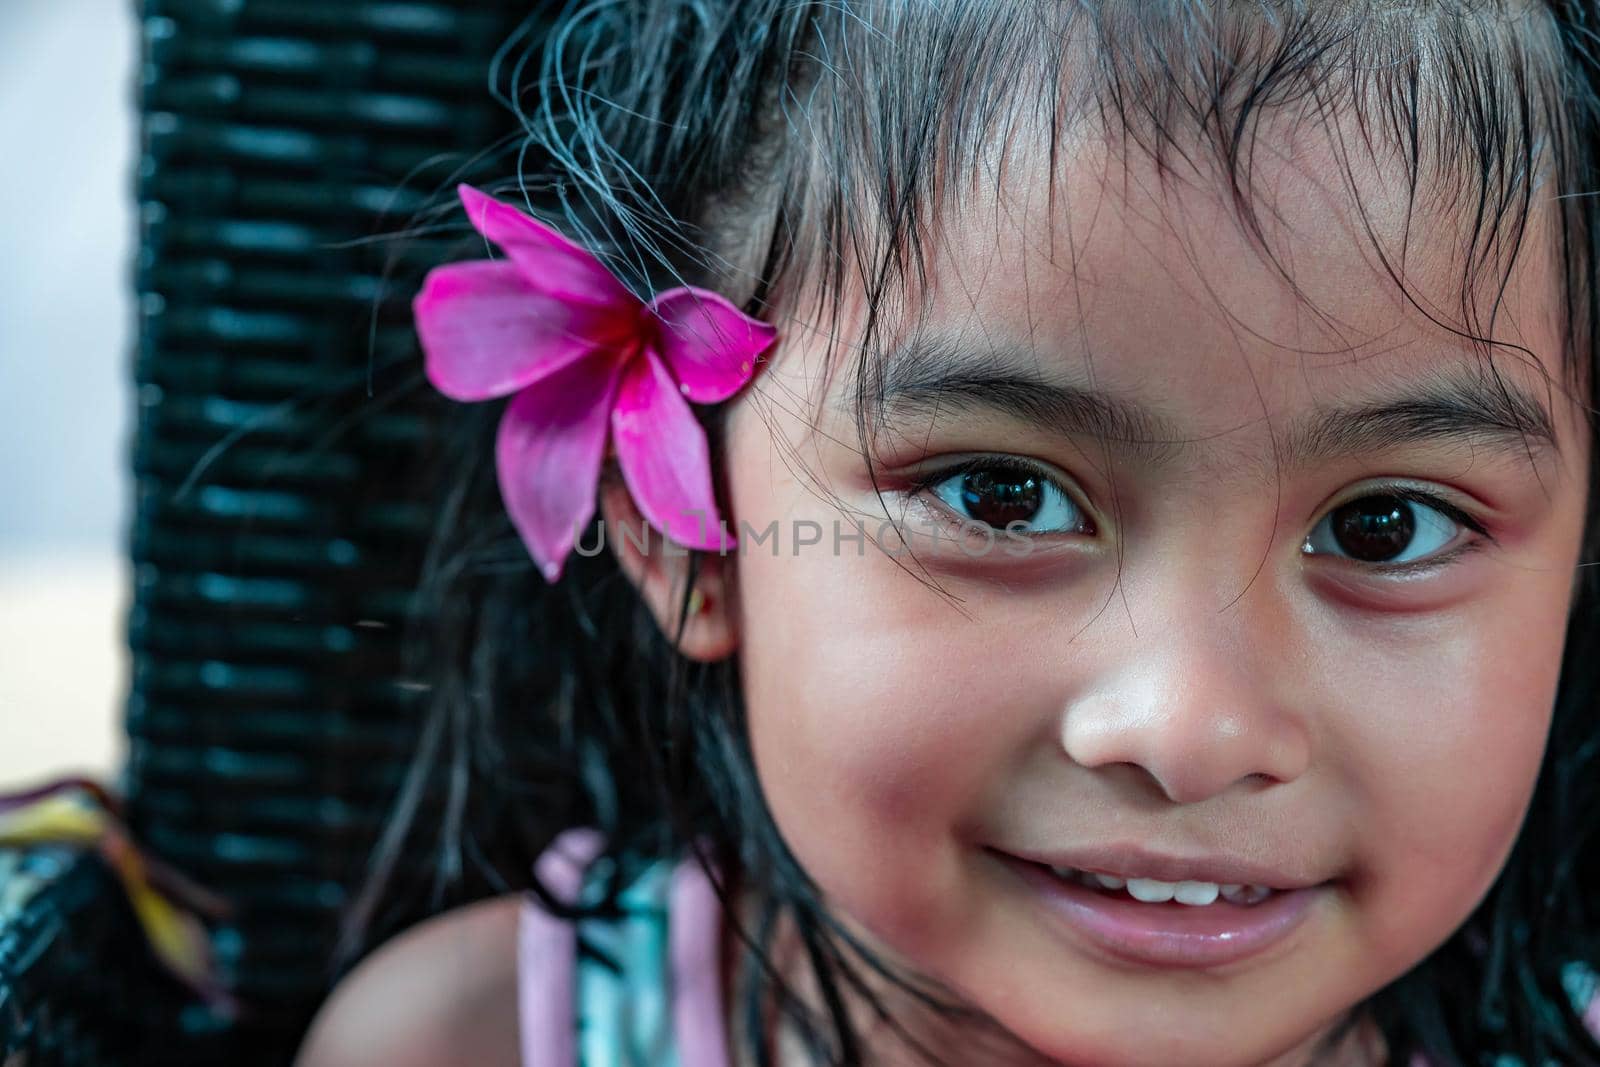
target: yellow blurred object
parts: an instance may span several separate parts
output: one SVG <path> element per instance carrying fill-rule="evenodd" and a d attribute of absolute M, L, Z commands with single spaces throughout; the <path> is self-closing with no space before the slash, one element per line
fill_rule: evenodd
<path fill-rule="evenodd" d="M 30 803 L 18 810 L 7 812 L 0 811 L 0 844 L 23 845 L 41 843 L 96 844 L 105 828 L 105 818 L 102 809 L 86 806 L 75 796 L 58 793 Z"/>
<path fill-rule="evenodd" d="M 142 851 L 132 839 L 121 819 L 121 805 L 108 789 L 86 778 L 65 778 L 28 791 L 0 795 L 0 846 L 55 844 L 94 849 L 118 877 L 154 954 L 162 965 L 209 1002 L 214 1011 L 233 1015 L 238 1007 L 219 979 L 208 934 L 199 916 L 221 918 L 232 912 L 228 902 Z"/>

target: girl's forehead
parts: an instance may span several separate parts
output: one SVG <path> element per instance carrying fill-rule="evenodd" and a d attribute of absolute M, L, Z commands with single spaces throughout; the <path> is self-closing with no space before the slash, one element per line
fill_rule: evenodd
<path fill-rule="evenodd" d="M 1037 141 L 1012 141 L 999 177 L 945 198 L 931 236 L 926 288 L 907 286 L 907 309 L 916 317 L 1023 327 L 1060 345 L 1086 329 L 1149 332 L 1162 350 L 1280 345 L 1297 356 L 1340 363 L 1383 348 L 1470 347 L 1461 334 L 1487 334 L 1497 298 L 1504 308 L 1491 329 L 1495 340 L 1519 345 L 1546 340 L 1560 322 L 1561 296 L 1554 241 L 1556 218 L 1544 200 L 1534 203 L 1511 263 L 1506 250 L 1487 259 L 1472 250 L 1475 227 L 1483 227 L 1470 202 L 1421 186 L 1414 195 L 1394 173 L 1399 161 L 1341 147 L 1356 131 L 1279 118 L 1263 123 L 1243 202 L 1222 173 L 1174 175 L 1137 150 L 1126 151 L 1095 129 L 1080 126 L 1052 164 Z"/>
<path fill-rule="evenodd" d="M 1189 451 L 1280 464 L 1295 450 L 1310 463 L 1330 425 L 1318 413 L 1371 411 L 1424 421 L 1444 411 L 1484 431 L 1457 434 L 1454 443 L 1504 446 L 1472 453 L 1485 463 L 1501 453 L 1559 460 L 1586 452 L 1580 400 L 1568 387 L 1553 217 L 1539 204 L 1532 209 L 1514 263 L 1470 264 L 1467 205 L 1398 188 L 1383 159 L 1355 158 L 1330 167 L 1337 130 L 1318 141 L 1301 128 L 1279 153 L 1263 151 L 1253 173 L 1260 233 L 1252 232 L 1224 180 L 1165 179 L 1145 155 L 1121 153 L 1104 138 L 1082 135 L 1060 152 L 1055 165 L 1012 142 L 998 180 L 949 195 L 937 224 L 929 226 L 923 273 L 901 289 L 905 301 L 884 307 L 864 350 L 824 342 L 861 336 L 865 286 L 848 295 L 839 330 L 822 329 L 799 362 L 807 382 L 825 382 L 826 432 L 844 434 L 864 411 L 870 423 L 898 412 L 925 425 L 942 416 L 935 404 L 896 404 L 911 395 L 940 396 L 942 378 L 977 382 L 1009 376 L 1019 386 L 1126 400 L 1132 420 L 1100 420 L 1100 432 L 1167 442 L 1209 440 L 1213 447 Z M 1359 428 L 1347 418 L 1337 432 L 1346 440 Z M 1469 338 L 1486 333 L 1500 343 L 1488 347 Z"/>
<path fill-rule="evenodd" d="M 1566 391 L 1554 215 L 1540 202 L 1532 207 L 1514 259 L 1473 260 L 1471 204 L 1420 189 L 1415 196 L 1384 167 L 1394 161 L 1339 148 L 1348 131 L 1286 122 L 1281 138 L 1264 126 L 1251 176 L 1252 215 L 1241 208 L 1223 176 L 1162 174 L 1146 154 L 1125 151 L 1094 130 L 1083 130 L 1060 146 L 1053 166 L 1036 142 L 1011 141 L 996 181 L 977 181 L 944 197 L 938 220 L 927 227 L 923 273 L 910 272 L 898 304 L 880 317 L 867 343 L 868 369 L 907 346 L 958 348 L 979 359 L 1031 360 L 1040 371 L 1165 392 L 1201 415 L 1210 402 L 1227 412 L 1242 391 L 1257 393 L 1270 410 L 1432 378 L 1462 366 L 1493 371 L 1538 390 Z M 846 336 L 861 323 L 866 303 L 859 289 L 846 307 Z M 1492 336 L 1498 345 L 1475 343 L 1473 336 Z"/>

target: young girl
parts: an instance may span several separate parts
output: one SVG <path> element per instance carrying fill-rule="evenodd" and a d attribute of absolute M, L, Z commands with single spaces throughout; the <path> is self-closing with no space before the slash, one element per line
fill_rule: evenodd
<path fill-rule="evenodd" d="M 1600 8 L 1589 2 L 1190 0 L 583 0 L 508 49 L 508 97 L 527 131 L 513 182 L 459 191 L 477 260 L 438 267 L 415 305 L 431 383 L 464 404 L 426 601 L 433 709 L 415 777 L 351 925 L 376 939 L 410 909 L 487 897 L 419 924 L 371 955 L 338 988 L 307 1038 L 299 1064 L 984 1065 L 1600 1064 L 1593 1033 L 1599 736 L 1590 414 L 1596 383 Z M 439 849 L 437 870 L 400 861 L 417 837 Z M 433 792 L 446 822 L 419 828 L 412 815 Z"/>

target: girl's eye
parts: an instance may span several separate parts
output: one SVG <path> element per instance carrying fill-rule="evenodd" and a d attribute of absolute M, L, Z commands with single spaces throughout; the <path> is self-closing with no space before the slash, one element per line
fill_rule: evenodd
<path fill-rule="evenodd" d="M 925 488 L 964 521 L 1025 534 L 1062 533 L 1093 533 L 1093 526 L 1086 514 L 1054 479 L 1032 466 L 1013 461 L 978 460 L 953 471 L 942 472 L 925 482 Z"/>
<path fill-rule="evenodd" d="M 1331 554 L 1364 563 L 1383 565 L 1401 565 L 1419 561 L 1453 542 L 1463 526 L 1483 530 L 1460 510 L 1421 491 L 1403 495 L 1392 490 L 1358 498 L 1330 511 L 1308 536 L 1302 550 L 1308 554 Z"/>

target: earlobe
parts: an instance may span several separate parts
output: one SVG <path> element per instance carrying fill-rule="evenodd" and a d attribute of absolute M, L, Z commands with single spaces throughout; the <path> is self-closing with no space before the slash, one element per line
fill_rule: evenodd
<path fill-rule="evenodd" d="M 709 553 L 695 553 L 669 541 L 643 518 L 621 478 L 603 478 L 599 488 L 599 506 L 604 526 L 604 543 L 640 594 L 661 629 L 685 657 L 702 662 L 715 662 L 729 657 L 737 647 L 737 628 L 732 607 L 733 557 Z M 699 556 L 693 589 L 687 588 L 692 554 Z"/>

